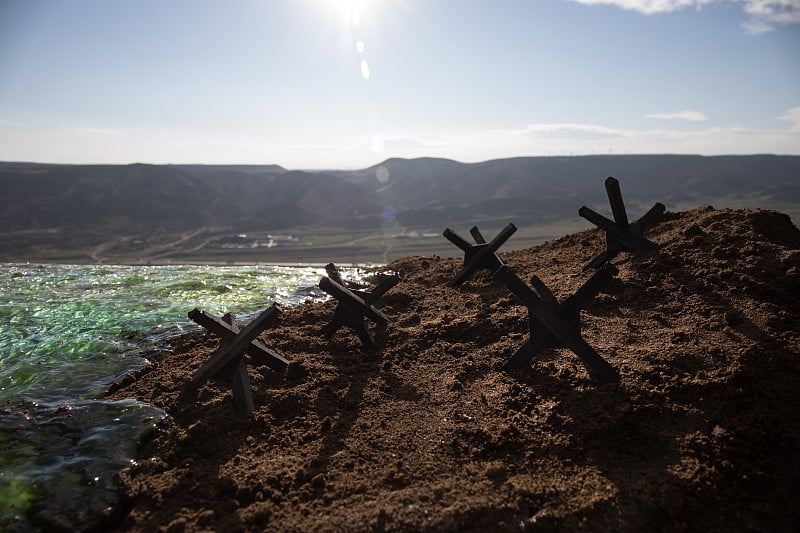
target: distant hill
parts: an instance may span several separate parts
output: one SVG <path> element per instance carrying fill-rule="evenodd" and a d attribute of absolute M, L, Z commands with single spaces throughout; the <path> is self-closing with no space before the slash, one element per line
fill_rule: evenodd
<path fill-rule="evenodd" d="M 47 236 L 40 246 L 98 246 L 110 239 L 134 235 L 148 240 L 148 246 L 176 241 L 151 235 L 178 235 L 191 248 L 205 245 L 188 243 L 186 235 L 197 231 L 222 233 L 285 232 L 302 227 L 308 235 L 336 229 L 340 231 L 381 232 L 388 226 L 418 230 L 422 233 L 439 232 L 445 227 L 478 224 L 497 227 L 512 220 L 520 226 L 536 226 L 577 219 L 577 209 L 583 204 L 608 213 L 603 181 L 609 174 L 619 179 L 631 219 L 637 218 L 657 200 L 673 210 L 700 206 L 768 208 L 783 210 L 795 216 L 800 212 L 800 156 L 753 155 L 712 157 L 665 155 L 632 156 L 520 157 L 467 164 L 441 158 L 391 159 L 365 169 L 350 171 L 291 171 L 277 165 L 64 165 L 0 162 L 0 257 L 16 257 L 14 249 L 36 249 L 35 235 Z M 70 245 L 63 239 L 75 237 Z"/>
<path fill-rule="evenodd" d="M 345 224 L 362 216 L 376 215 L 380 210 L 369 188 L 347 183 L 324 174 L 288 171 L 276 165 L 260 166 L 152 165 L 46 165 L 2 163 L 0 167 L 0 222 L 5 230 L 100 227 L 115 232 L 138 231 L 152 229 L 181 230 L 207 226 L 267 230 L 341 220 Z"/>
<path fill-rule="evenodd" d="M 365 170 L 338 174 L 342 179 L 374 188 L 379 202 L 396 207 L 404 223 L 426 220 L 514 216 L 535 220 L 550 220 L 574 215 L 581 204 L 606 204 L 602 181 L 609 174 L 619 179 L 628 205 L 644 208 L 657 201 L 673 206 L 691 207 L 733 197 L 744 200 L 773 201 L 800 204 L 800 157 L 763 155 L 706 157 L 700 156 L 644 155 L 640 156 L 523 157 L 466 164 L 444 159 L 389 160 Z"/>

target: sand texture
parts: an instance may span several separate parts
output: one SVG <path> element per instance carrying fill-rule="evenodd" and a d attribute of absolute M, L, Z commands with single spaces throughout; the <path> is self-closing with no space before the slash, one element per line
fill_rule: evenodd
<path fill-rule="evenodd" d="M 184 386 L 219 345 L 216 336 L 196 334 L 182 339 L 167 356 L 113 388 L 112 398 L 134 397 L 164 409 L 170 416 L 141 448 L 138 465 L 120 474 L 129 498 L 118 528 L 125 531 L 607 531 L 795 531 L 800 521 L 800 232 L 786 216 L 773 211 L 701 209 L 667 215 L 645 235 L 662 247 L 658 252 L 616 257 L 619 274 L 581 313 L 584 338 L 622 375 L 618 384 L 602 385 L 590 379 L 580 360 L 564 348 L 540 352 L 528 368 L 505 372 L 499 368 L 528 337 L 528 313 L 521 301 L 486 271 L 456 289 L 444 287 L 461 266 L 461 260 L 411 256 L 388 265 L 387 271 L 401 271 L 404 279 L 375 305 L 393 320 L 384 331 L 375 331 L 380 350 L 362 354 L 358 338 L 344 328 L 328 340 L 317 333 L 333 314 L 335 302 L 316 303 L 284 311 L 278 324 L 259 338 L 292 362 L 283 376 L 265 367 L 249 367 L 256 409 L 249 417 L 236 415 L 228 385 L 210 380 L 193 395 Z M 536 273 L 561 300 L 575 291 L 590 275 L 580 269 L 606 246 L 600 230 L 588 230 L 521 251 L 498 253 L 505 263 L 525 281 Z"/>

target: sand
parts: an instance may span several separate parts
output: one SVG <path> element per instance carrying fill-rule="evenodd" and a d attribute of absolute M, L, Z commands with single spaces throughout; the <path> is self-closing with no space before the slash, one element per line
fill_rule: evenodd
<path fill-rule="evenodd" d="M 316 303 L 284 311 L 278 324 L 259 338 L 292 362 L 282 376 L 265 367 L 249 366 L 256 409 L 250 416 L 236 415 L 228 385 L 210 380 L 192 395 L 184 387 L 194 372 L 219 346 L 215 336 L 198 334 L 183 337 L 165 357 L 113 387 L 110 398 L 134 397 L 164 409 L 170 416 L 140 449 L 139 464 L 120 474 L 128 499 L 108 526 L 123 531 L 665 531 L 795 531 L 800 521 L 800 303 L 800 233 L 787 216 L 773 211 L 703 209 L 667 215 L 645 235 L 661 246 L 660 252 L 617 256 L 618 277 L 581 312 L 584 338 L 621 373 L 620 383 L 603 385 L 591 380 L 579 359 L 566 349 L 544 350 L 523 370 L 502 371 L 500 367 L 528 337 L 528 309 L 486 270 L 458 288 L 444 287 L 461 266 L 461 260 L 410 256 L 385 268 L 403 273 L 403 280 L 376 304 L 393 322 L 375 333 L 380 350 L 364 353 L 356 336 L 344 328 L 329 340 L 316 334 L 332 315 L 335 302 Z M 536 273 L 561 300 L 576 290 L 590 275 L 580 269 L 606 245 L 600 230 L 588 230 L 524 250 L 498 254 L 525 281 Z"/>

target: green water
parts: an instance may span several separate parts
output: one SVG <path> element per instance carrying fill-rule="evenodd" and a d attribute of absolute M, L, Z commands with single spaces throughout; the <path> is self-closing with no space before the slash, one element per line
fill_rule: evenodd
<path fill-rule="evenodd" d="M 263 266 L 210 267 L 206 266 L 130 266 L 0 265 L 0 469 L 0 530 L 63 529 L 78 530 L 96 526 L 106 508 L 112 506 L 120 496 L 113 474 L 133 461 L 136 442 L 164 416 L 161 411 L 135 400 L 111 402 L 99 399 L 112 381 L 162 355 L 167 340 L 197 327 L 186 316 L 195 306 L 219 315 L 231 311 L 245 321 L 273 303 L 292 305 L 323 296 L 316 286 L 324 269 Z"/>

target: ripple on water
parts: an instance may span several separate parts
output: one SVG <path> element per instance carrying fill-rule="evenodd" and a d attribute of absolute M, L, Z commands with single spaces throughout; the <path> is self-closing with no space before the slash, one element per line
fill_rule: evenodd
<path fill-rule="evenodd" d="M 110 402 L 98 400 L 113 380 L 147 363 L 145 358 L 156 358 L 165 348 L 165 342 L 198 327 L 189 321 L 187 313 L 196 306 L 218 315 L 230 311 L 246 320 L 274 302 L 289 306 L 324 296 L 316 287 L 323 269 L 259 266 L 234 267 L 150 266 L 0 265 L 0 432 L 0 529 L 85 529 L 101 519 L 107 507 L 115 505 L 119 497 L 113 474 L 131 462 L 137 442 L 164 414 L 154 408 L 134 401 Z"/>
<path fill-rule="evenodd" d="M 38 404 L 33 402 L 4 402 L 0 421 L 0 529 L 48 529 L 79 530 L 88 529 L 104 520 L 107 508 L 118 505 L 121 494 L 114 475 L 121 469 L 131 465 L 136 446 L 164 418 L 164 413 L 149 405 L 133 400 L 115 401 L 84 400 L 71 403 Z"/>

